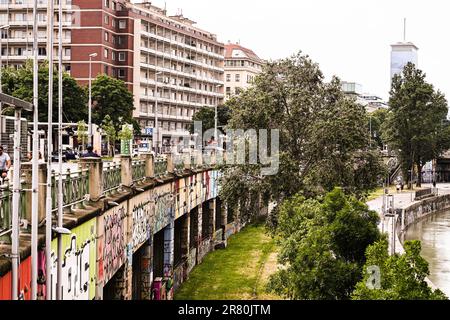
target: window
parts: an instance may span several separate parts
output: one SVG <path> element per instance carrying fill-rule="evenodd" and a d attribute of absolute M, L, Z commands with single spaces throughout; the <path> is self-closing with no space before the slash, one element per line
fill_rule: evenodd
<path fill-rule="evenodd" d="M 116 19 L 112 18 L 112 27 L 116 27 Z"/>
<path fill-rule="evenodd" d="M 108 58 L 108 49 L 104 49 L 104 58 Z"/>
<path fill-rule="evenodd" d="M 115 51 L 112 51 L 111 54 L 111 58 L 114 62 L 116 59 L 116 55 Z"/>
<path fill-rule="evenodd" d="M 110 7 L 110 3 L 109 0 L 105 0 L 105 7 L 108 8 Z"/>
<path fill-rule="evenodd" d="M 123 69 L 118 69 L 118 77 L 120 78 L 124 78 L 125 76 L 125 70 Z"/>
<path fill-rule="evenodd" d="M 231 74 L 226 74 L 226 81 L 229 82 L 231 81 Z"/>
<path fill-rule="evenodd" d="M 69 48 L 65 48 L 64 50 L 65 56 L 70 57 L 71 55 L 71 49 Z"/>
<path fill-rule="evenodd" d="M 119 61 L 125 61 L 126 59 L 126 57 L 125 52 L 119 52 Z"/>
<path fill-rule="evenodd" d="M 107 65 L 105 65 L 104 68 L 104 72 L 107 76 L 109 72 L 109 69 Z"/>
<path fill-rule="evenodd" d="M 109 40 L 109 33 L 107 32 L 105 32 L 104 38 L 106 39 L 104 40 L 108 42 Z"/>
<path fill-rule="evenodd" d="M 235 74 L 235 80 L 236 82 L 240 82 L 240 74 Z"/>
<path fill-rule="evenodd" d="M 126 27 L 126 21 L 124 20 L 119 20 L 119 29 L 125 29 Z"/>

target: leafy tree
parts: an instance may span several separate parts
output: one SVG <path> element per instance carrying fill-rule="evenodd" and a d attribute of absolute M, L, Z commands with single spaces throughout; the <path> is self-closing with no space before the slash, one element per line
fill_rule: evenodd
<path fill-rule="evenodd" d="M 110 116 L 111 115 L 106 115 L 104 119 L 102 121 L 101 128 L 106 135 L 107 139 L 108 151 L 108 155 L 110 156 L 114 156 L 114 150 L 115 142 L 117 138 L 117 132 L 115 128 L 114 124 Z"/>
<path fill-rule="evenodd" d="M 450 148 L 450 127 L 447 121 L 448 107 L 444 94 L 439 91 L 435 91 L 434 87 L 425 81 L 426 75 L 422 71 L 416 68 L 414 64 L 408 63 L 401 74 L 393 77 L 389 103 L 390 107 L 387 118 L 383 126 L 384 137 L 388 144 L 398 151 L 402 166 L 403 176 L 409 179 L 408 171 L 415 165 L 418 173 L 417 186 L 421 186 L 422 168 L 427 162 L 436 158 L 444 151 Z"/>
<path fill-rule="evenodd" d="M 114 124 L 116 131 L 119 131 L 122 124 L 125 123 L 134 123 L 133 115 L 132 114 L 134 109 L 133 104 L 133 96 L 123 81 L 104 75 L 100 75 L 92 82 L 93 120 L 96 124 L 101 125 L 104 118 L 109 115 Z"/>
<path fill-rule="evenodd" d="M 74 78 L 65 72 L 63 74 L 63 121 L 75 123 L 83 119 L 87 119 L 87 95 L 85 89 L 79 86 Z M 2 86 L 3 92 L 32 103 L 33 95 L 33 64 L 32 60 L 27 60 L 23 67 L 18 69 L 11 67 L 4 69 L 2 75 Z M 39 95 L 38 99 L 39 113 L 39 121 L 47 122 L 48 118 L 48 62 L 44 62 L 39 65 L 38 74 L 38 85 Z M 59 81 L 56 67 L 53 75 L 54 79 L 53 92 L 53 121 L 58 121 L 58 83 Z M 28 118 L 33 116 L 31 114 L 27 114 Z"/>
<path fill-rule="evenodd" d="M 357 285 L 351 297 L 356 300 L 440 300 L 447 299 L 444 293 L 439 290 L 432 290 L 424 280 L 429 274 L 428 263 L 420 256 L 421 246 L 420 241 L 414 241 L 404 242 L 405 253 L 401 255 L 397 254 L 389 256 L 388 251 L 388 243 L 386 239 L 383 239 L 368 247 L 366 254 L 367 260 L 363 269 L 365 274 L 362 280 Z M 367 271 L 374 267 L 379 268 L 379 274 L 368 272 Z M 378 279 L 373 277 L 379 277 Z"/>
<path fill-rule="evenodd" d="M 88 142 L 88 138 L 87 125 L 84 120 L 78 122 L 77 133 L 77 137 L 79 144 L 81 144 L 83 150 L 84 150 L 86 145 Z"/>
<path fill-rule="evenodd" d="M 386 120 L 388 114 L 388 110 L 386 109 L 379 109 L 368 115 L 369 117 L 370 124 L 372 135 L 372 141 L 373 147 L 377 147 L 382 150 L 385 144 L 384 141 L 382 137 L 383 133 L 382 126 L 383 128 L 383 124 Z"/>
<path fill-rule="evenodd" d="M 215 128 L 215 109 L 210 107 L 202 107 L 199 111 L 195 113 L 192 119 L 194 121 L 202 121 L 202 126 L 203 134 L 207 130 Z M 231 117 L 231 111 L 229 107 L 225 105 L 220 105 L 217 107 L 218 119 L 218 126 L 223 127 L 227 125 Z M 194 123 L 190 127 L 191 134 L 194 133 Z"/>
<path fill-rule="evenodd" d="M 319 299 L 334 300 L 349 299 L 356 284 L 362 277 L 361 268 L 365 261 L 364 253 L 368 245 L 372 244 L 381 237 L 377 226 L 379 219 L 377 213 L 369 210 L 367 206 L 352 196 L 346 196 L 341 188 L 336 188 L 322 199 L 307 199 L 301 195 L 297 195 L 283 202 L 279 211 L 278 227 L 275 233 L 281 248 L 278 259 L 284 267 L 270 278 L 269 289 L 285 297 L 292 299 Z"/>
<path fill-rule="evenodd" d="M 230 205 L 240 205 L 240 210 L 252 214 L 254 208 L 243 205 L 243 196 L 255 192 L 266 194 L 271 200 L 277 203 L 302 191 L 307 196 L 313 196 L 331 191 L 335 186 L 341 186 L 349 193 L 363 194 L 378 185 L 378 178 L 385 172 L 378 152 L 369 148 L 369 136 L 367 128 L 367 117 L 365 108 L 343 94 L 339 80 L 334 77 L 330 83 L 325 83 L 318 65 L 300 53 L 290 58 L 268 63 L 264 71 L 256 77 L 252 87 L 227 101 L 227 105 L 231 110 L 231 117 L 228 127 L 236 129 L 276 129 L 280 130 L 279 157 L 279 169 L 277 174 L 272 176 L 260 176 L 261 165 L 241 165 L 225 170 L 222 185 L 221 197 Z"/>

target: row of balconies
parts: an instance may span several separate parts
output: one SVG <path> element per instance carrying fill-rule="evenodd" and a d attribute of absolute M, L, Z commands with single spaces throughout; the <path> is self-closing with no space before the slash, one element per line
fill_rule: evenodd
<path fill-rule="evenodd" d="M 142 35 L 149 37 L 147 38 L 157 39 L 165 42 L 171 44 L 200 53 L 202 53 L 220 60 L 224 60 L 224 56 L 219 54 L 202 49 L 195 47 L 185 43 L 184 41 L 178 41 L 161 36 L 148 32 L 141 30 Z"/>
<path fill-rule="evenodd" d="M 141 51 L 154 54 L 155 55 L 169 59 L 174 60 L 188 64 L 192 64 L 201 67 L 208 69 L 215 70 L 213 71 L 223 72 L 225 68 L 221 67 L 215 66 L 201 62 L 201 61 L 180 57 L 170 53 L 167 53 L 153 49 L 144 47 L 141 46 Z"/>
<path fill-rule="evenodd" d="M 191 73 L 183 71 L 179 71 L 168 68 L 165 68 L 161 66 L 154 66 L 156 65 L 141 62 L 140 64 L 141 68 L 146 68 L 151 70 L 155 70 L 157 72 L 161 72 L 168 73 L 173 75 L 177 75 L 188 78 L 206 82 L 210 83 L 219 84 L 223 85 L 224 82 L 223 79 L 216 79 L 208 77 L 198 75 L 195 73 Z"/>
<path fill-rule="evenodd" d="M 191 98 L 190 101 L 176 100 L 169 97 L 168 96 L 160 97 L 160 95 L 159 94 L 157 98 L 153 93 L 153 95 L 141 93 L 140 96 L 141 101 L 145 101 L 150 102 L 150 101 L 155 102 L 156 100 L 160 103 L 174 104 L 176 105 L 187 106 L 196 107 L 200 108 L 206 106 L 213 107 L 216 105 L 213 103 L 206 103 L 202 102 L 202 99 L 198 99 Z M 218 103 L 218 99 L 213 99 L 217 101 Z"/>
<path fill-rule="evenodd" d="M 214 92 L 208 91 L 192 88 L 185 86 L 169 84 L 170 83 L 160 82 L 158 80 L 158 87 L 163 88 L 168 88 L 173 89 L 177 91 L 182 91 L 194 93 L 204 95 L 213 96 L 218 98 L 222 98 L 223 94 L 219 92 Z M 156 83 L 154 79 L 150 79 L 143 77 L 142 76 L 140 81 L 142 85 L 149 85 L 156 86 Z"/>

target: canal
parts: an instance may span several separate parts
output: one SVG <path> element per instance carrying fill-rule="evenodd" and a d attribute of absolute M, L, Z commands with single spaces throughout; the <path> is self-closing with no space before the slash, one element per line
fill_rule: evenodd
<path fill-rule="evenodd" d="M 432 216 L 420 221 L 415 224 L 410 226 L 405 234 L 405 241 L 410 240 L 420 240 L 422 244 L 422 255 L 429 263 L 430 274 L 429 279 L 450 298 L 450 211 L 446 211 Z"/>

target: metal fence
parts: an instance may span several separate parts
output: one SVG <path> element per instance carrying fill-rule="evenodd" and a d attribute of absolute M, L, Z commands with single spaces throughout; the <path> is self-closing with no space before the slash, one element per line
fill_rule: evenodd
<path fill-rule="evenodd" d="M 84 201 L 86 200 L 89 193 L 89 169 L 80 169 L 73 171 L 69 169 L 61 174 L 62 176 L 63 184 L 62 182 L 63 205 L 63 209 L 67 209 L 71 210 L 77 207 L 80 208 L 84 208 Z M 60 174 L 53 171 L 52 180 L 52 210 L 55 211 L 58 209 L 58 188 L 59 184 L 58 180 L 60 176 Z"/>
<path fill-rule="evenodd" d="M 133 182 L 138 182 L 143 180 L 146 178 L 145 173 L 145 161 L 143 160 L 137 160 L 132 162 L 132 178 Z"/>
<path fill-rule="evenodd" d="M 154 174 L 156 177 L 160 177 L 166 175 L 167 173 L 168 167 L 168 163 L 166 159 L 162 158 L 157 158 L 154 163 Z"/>
<path fill-rule="evenodd" d="M 419 190 L 415 192 L 415 199 L 419 200 L 425 197 L 429 196 L 433 194 L 433 188 L 429 188 L 427 189 Z"/>
<path fill-rule="evenodd" d="M 13 193 L 11 187 L 8 182 L 0 187 L 0 241 L 5 241 L 9 242 L 9 235 L 12 229 L 12 199 Z M 26 210 L 26 206 L 25 191 L 22 191 L 20 195 L 19 214 L 19 220 L 24 218 Z"/>
<path fill-rule="evenodd" d="M 116 190 L 120 188 L 121 184 L 121 164 L 112 162 L 113 163 L 104 163 L 103 170 L 103 192 L 106 194 L 114 193 Z"/>

